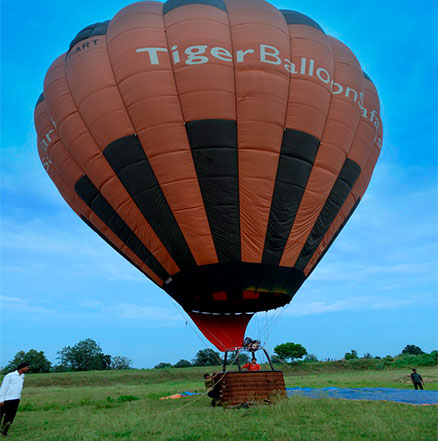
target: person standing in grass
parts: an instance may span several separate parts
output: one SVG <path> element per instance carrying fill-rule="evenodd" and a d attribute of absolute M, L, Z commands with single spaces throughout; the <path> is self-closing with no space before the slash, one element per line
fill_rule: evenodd
<path fill-rule="evenodd" d="M 29 363 L 22 363 L 18 365 L 17 370 L 6 375 L 3 380 L 0 390 L 0 430 L 3 436 L 7 436 L 10 427 L 15 417 L 19 404 L 24 382 L 24 373 L 30 369 Z"/>
<path fill-rule="evenodd" d="M 217 405 L 221 405 L 220 394 L 220 384 L 218 380 L 218 374 L 214 372 L 211 375 L 207 373 L 204 374 L 204 376 L 205 386 L 208 391 L 208 395 L 211 399 L 212 397 L 211 406 L 214 407 Z"/>
<path fill-rule="evenodd" d="M 412 369 L 413 372 L 410 374 L 411 380 L 414 386 L 415 390 L 419 389 L 423 390 L 423 386 L 424 382 L 421 376 L 417 371 L 416 369 Z"/>

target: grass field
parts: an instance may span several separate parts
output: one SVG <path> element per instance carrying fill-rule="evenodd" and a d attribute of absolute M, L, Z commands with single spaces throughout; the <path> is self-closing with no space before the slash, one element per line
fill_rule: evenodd
<path fill-rule="evenodd" d="M 19 412 L 10 431 L 9 439 L 24 441 L 102 441 L 110 440 L 204 441 L 215 440 L 248 441 L 279 441 L 300 440 L 305 441 L 396 440 L 429 441 L 438 440 L 437 426 L 438 406 L 416 406 L 387 402 L 354 401 L 325 399 L 315 400 L 298 397 L 268 405 L 259 405 L 244 409 L 210 408 L 208 396 L 200 395 L 174 400 L 159 400 L 160 397 L 188 390 L 204 392 L 202 377 L 207 368 L 172 368 L 157 370 L 106 371 L 27 375 Z M 410 388 L 408 369 L 354 371 L 348 370 L 325 371 L 319 366 L 310 364 L 284 369 L 286 386 L 333 387 L 383 387 Z M 426 382 L 426 389 L 438 389 L 438 373 L 436 367 L 424 367 L 420 371 Z"/>

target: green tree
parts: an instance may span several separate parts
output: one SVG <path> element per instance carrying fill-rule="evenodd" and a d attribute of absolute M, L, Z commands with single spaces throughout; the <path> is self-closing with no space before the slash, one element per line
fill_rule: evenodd
<path fill-rule="evenodd" d="M 172 367 L 171 363 L 165 362 L 161 362 L 159 363 L 153 367 L 155 368 L 153 369 L 160 369 Z"/>
<path fill-rule="evenodd" d="M 99 355 L 95 361 L 94 368 L 90 370 L 107 370 L 111 369 L 112 358 L 111 355 L 105 354 L 101 353 L 103 354 L 99 354 Z"/>
<path fill-rule="evenodd" d="M 371 354 L 367 352 L 367 354 L 366 352 L 363 356 L 363 359 L 371 359 L 373 358 Z"/>
<path fill-rule="evenodd" d="M 307 354 L 307 350 L 300 344 L 298 344 L 291 342 L 287 342 L 276 346 L 274 349 L 275 354 L 282 360 L 286 360 L 290 359 L 292 362 L 296 359 L 300 359 Z"/>
<path fill-rule="evenodd" d="M 2 369 L 2 373 L 7 373 L 16 370 L 18 365 L 21 363 L 26 362 L 30 364 L 30 368 L 29 372 L 36 373 L 46 373 L 50 371 L 51 367 L 51 363 L 45 356 L 43 351 L 38 351 L 34 349 L 31 349 L 27 352 L 21 351 L 17 352 L 12 360 Z"/>
<path fill-rule="evenodd" d="M 192 363 L 189 361 L 184 359 L 180 359 L 174 366 L 175 368 L 190 367 L 192 366 Z"/>
<path fill-rule="evenodd" d="M 402 350 L 401 355 L 419 355 L 424 354 L 424 353 L 421 348 L 415 345 L 406 345 L 404 349 Z"/>
<path fill-rule="evenodd" d="M 113 356 L 115 357 L 111 357 L 111 369 L 116 370 L 123 370 L 130 369 L 132 364 L 132 360 L 126 357 L 122 356 Z"/>
<path fill-rule="evenodd" d="M 58 352 L 59 356 L 57 357 L 60 361 L 60 364 L 69 370 L 78 371 L 103 370 L 111 368 L 111 356 L 103 354 L 101 347 L 92 339 L 88 338 L 79 342 L 75 345 L 71 347 L 67 346 Z"/>
<path fill-rule="evenodd" d="M 209 349 L 199 350 L 193 360 L 193 365 L 198 366 L 213 366 L 218 365 L 223 363 L 223 361 L 220 356 L 219 352 L 213 350 L 208 348 Z"/>
<path fill-rule="evenodd" d="M 350 352 L 345 353 L 344 358 L 346 360 L 351 360 L 360 358 L 358 356 L 358 355 L 357 351 L 353 349 L 353 350 Z"/>

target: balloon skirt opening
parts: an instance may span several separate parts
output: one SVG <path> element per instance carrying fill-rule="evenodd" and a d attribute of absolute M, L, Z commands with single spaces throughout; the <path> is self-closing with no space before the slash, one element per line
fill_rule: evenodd
<path fill-rule="evenodd" d="M 230 351 L 242 346 L 245 333 L 248 324 L 253 315 L 254 314 L 224 315 L 218 315 L 197 313 L 190 311 L 186 311 L 191 318 L 207 339 L 221 351 Z"/>

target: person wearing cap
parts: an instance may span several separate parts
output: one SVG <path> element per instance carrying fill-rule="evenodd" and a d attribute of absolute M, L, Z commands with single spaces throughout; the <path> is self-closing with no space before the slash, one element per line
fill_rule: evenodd
<path fill-rule="evenodd" d="M 0 430 L 3 436 L 7 436 L 10 427 L 15 417 L 20 400 L 24 382 L 24 373 L 30 369 L 29 363 L 22 363 L 18 365 L 17 370 L 6 375 L 4 378 L 0 388 Z"/>
<path fill-rule="evenodd" d="M 418 390 L 418 388 L 422 390 L 423 390 L 423 384 L 424 382 L 421 376 L 417 371 L 416 369 L 412 369 L 412 373 L 410 374 L 411 380 L 414 386 L 415 390 Z"/>

